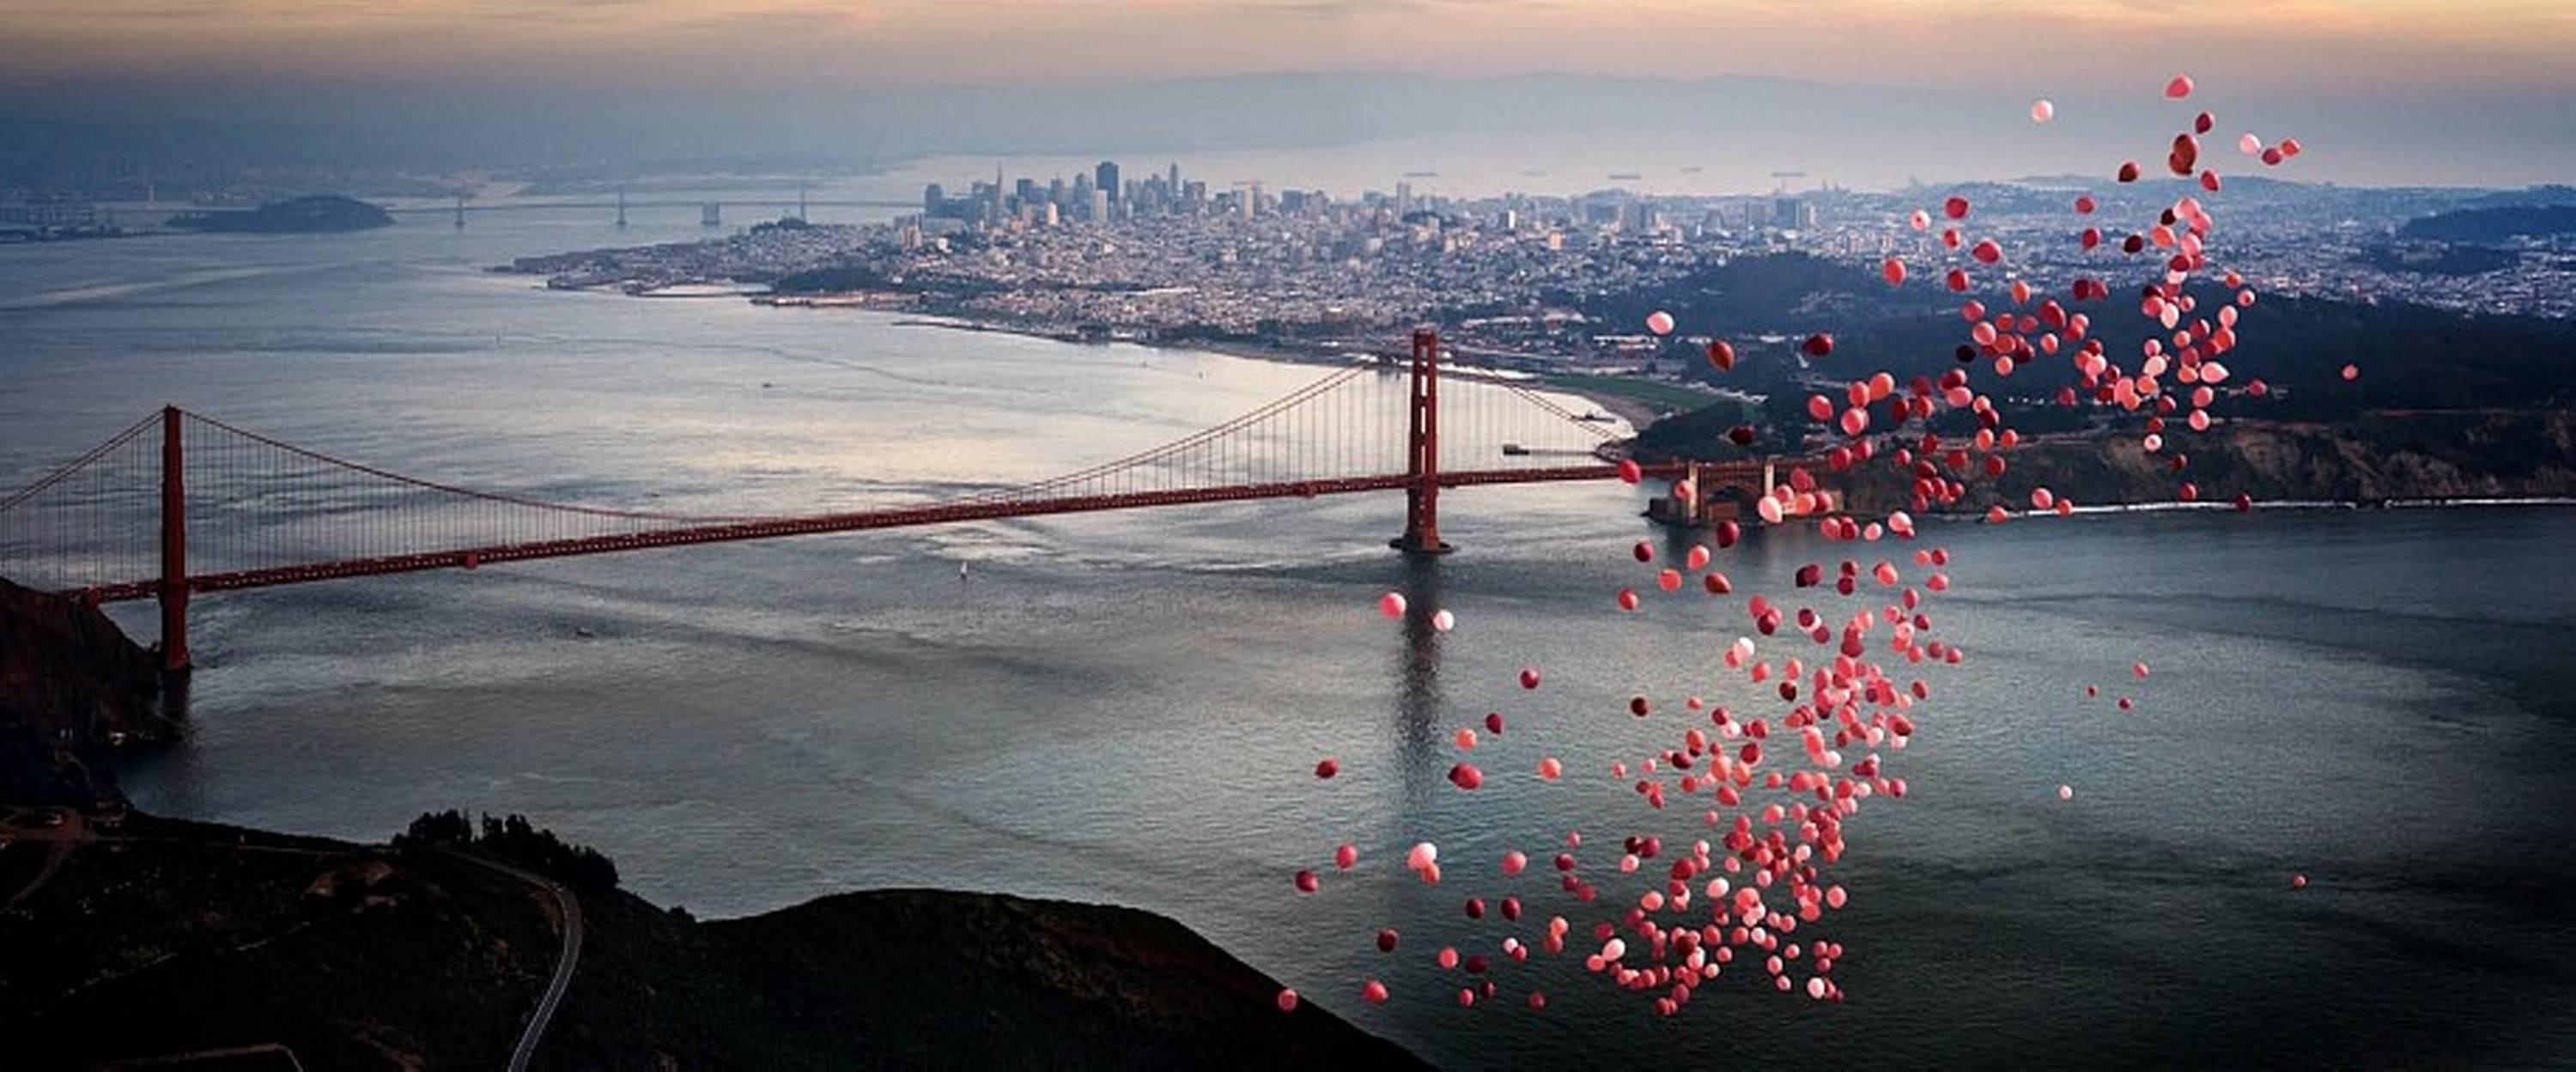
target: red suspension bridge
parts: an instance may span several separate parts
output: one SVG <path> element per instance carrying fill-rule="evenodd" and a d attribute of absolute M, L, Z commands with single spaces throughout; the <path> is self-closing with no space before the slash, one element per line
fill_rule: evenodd
<path fill-rule="evenodd" d="M 1373 368 L 1356 363 L 1234 419 L 1146 451 L 1034 483 L 924 504 L 810 514 L 720 516 L 614 509 L 455 486 L 336 458 L 171 406 L 146 417 L 59 470 L 0 501 L 0 575 L 97 603 L 154 598 L 160 603 L 159 657 L 168 671 L 188 668 L 187 609 L 193 595 L 347 578 L 725 542 L 1099 511 L 1402 490 L 1409 500 L 1405 530 L 1390 543 L 1406 553 L 1442 554 L 1437 505 L 1442 488 L 1613 479 L 1619 469 L 1597 453 L 1613 433 L 1517 383 L 1483 378 L 1471 404 L 1446 413 L 1453 426 L 1474 428 L 1476 457 L 1443 457 L 1440 346 L 1434 331 L 1414 334 L 1401 429 L 1373 398 Z M 1657 477 L 1692 474 L 1700 487 L 1767 491 L 1768 465 L 1748 461 L 1647 467 Z M 1565 434 L 1569 425 L 1586 433 L 1575 447 L 1530 450 L 1502 436 Z"/>

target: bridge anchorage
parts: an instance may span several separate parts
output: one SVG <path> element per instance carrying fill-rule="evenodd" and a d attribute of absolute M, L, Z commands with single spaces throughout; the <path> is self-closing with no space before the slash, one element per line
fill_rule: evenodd
<path fill-rule="evenodd" d="M 1118 510 L 1395 491 L 1406 494 L 1405 528 L 1390 544 L 1409 555 L 1447 554 L 1437 511 L 1444 488 L 1618 479 L 1606 449 L 1616 434 L 1506 376 L 1452 368 L 1450 396 L 1442 398 L 1439 335 L 1416 331 L 1398 419 L 1394 383 L 1358 361 L 1228 421 L 1136 454 L 1039 481 L 944 500 L 838 511 L 693 514 L 608 508 L 438 482 L 333 457 L 170 405 L 136 422 L 93 450 L 0 501 L 0 577 L 98 603 L 154 598 L 159 603 L 159 660 L 172 673 L 191 666 L 188 623 L 192 599 L 211 593 L 428 570 L 474 570 L 521 561 L 868 530 Z M 1691 474 L 1696 487 L 1768 491 L 1765 462 L 1745 460 L 1645 466 L 1657 479 Z"/>

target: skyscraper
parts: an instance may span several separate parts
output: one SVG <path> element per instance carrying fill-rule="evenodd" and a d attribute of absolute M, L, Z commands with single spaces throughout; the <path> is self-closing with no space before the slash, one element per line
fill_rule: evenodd
<path fill-rule="evenodd" d="M 925 216 L 938 217 L 944 214 L 946 198 L 942 184 L 930 183 L 925 186 L 923 202 Z"/>
<path fill-rule="evenodd" d="M 1103 160 L 1095 169 L 1095 188 L 1105 192 L 1111 201 L 1118 201 L 1121 192 L 1120 169 L 1115 162 Z"/>
<path fill-rule="evenodd" d="M 1178 198 L 1182 190 L 1179 166 L 1176 161 L 1169 164 L 1167 182 L 1167 196 Z"/>

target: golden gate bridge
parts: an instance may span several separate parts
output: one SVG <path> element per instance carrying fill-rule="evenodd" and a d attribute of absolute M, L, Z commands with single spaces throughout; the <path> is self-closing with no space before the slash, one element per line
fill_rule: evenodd
<path fill-rule="evenodd" d="M 1403 431 L 1387 436 L 1388 416 L 1353 387 L 1372 367 L 1354 363 L 1223 423 L 1134 454 L 1036 482 L 927 503 L 807 514 L 732 516 L 645 511 L 560 502 L 422 479 L 290 444 L 173 406 L 147 416 L 70 463 L 0 501 L 0 576 L 97 604 L 151 598 L 159 603 L 158 659 L 169 672 L 188 669 L 187 610 L 194 595 L 371 576 L 717 543 L 1077 513 L 1403 490 L 1407 497 L 1406 528 L 1389 543 L 1408 554 L 1450 551 L 1438 532 L 1438 497 L 1443 488 L 1616 479 L 1620 469 L 1601 451 L 1615 435 L 1521 384 L 1500 380 L 1449 419 L 1488 433 L 1571 424 L 1593 437 L 1593 461 L 1564 465 L 1562 451 L 1502 451 L 1502 460 L 1453 458 L 1473 465 L 1443 465 L 1440 342 L 1427 328 L 1413 336 Z M 1645 465 L 1648 476 L 1690 477 L 1701 491 L 1728 486 L 1766 494 L 1769 463 L 1746 461 Z"/>

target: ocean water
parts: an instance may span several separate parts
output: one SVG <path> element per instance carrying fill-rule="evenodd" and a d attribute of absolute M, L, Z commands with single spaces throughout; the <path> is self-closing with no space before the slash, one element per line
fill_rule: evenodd
<path fill-rule="evenodd" d="M 1669 745 L 1690 722 L 1681 695 L 1769 714 L 1778 702 L 1717 666 L 1752 590 L 1842 618 L 1865 603 L 1786 590 L 1798 563 L 1903 556 L 1769 531 L 1718 557 L 1738 596 L 1655 595 L 1632 541 L 1678 556 L 1687 542 L 1639 521 L 1636 488 L 1571 486 L 1461 490 L 1442 499 L 1451 558 L 1408 562 L 1383 546 L 1402 523 L 1400 495 L 1109 514 L 687 549 L 209 596 L 197 602 L 191 736 L 124 772 L 137 802 L 163 814 L 375 839 L 431 808 L 519 811 L 614 856 L 637 893 L 713 916 L 755 913 L 844 889 L 940 885 L 1133 905 L 1174 916 L 1318 1002 L 1449 1067 L 1818 1061 L 1896 1065 L 2563 1066 L 2576 1061 L 2576 769 L 2561 750 L 2575 721 L 2576 511 L 2561 507 L 2112 515 L 1924 528 L 1954 555 L 1955 590 L 1930 602 L 1935 635 L 1969 652 L 1963 665 L 1901 669 L 1931 687 L 1915 744 L 1886 758 L 1912 792 L 1865 802 L 1832 875 L 1852 901 L 1792 938 L 1843 942 L 1841 1006 L 1772 991 L 1758 963 L 1740 960 L 1671 1020 L 1564 957 L 1497 966 L 1502 1000 L 1461 1009 L 1435 951 L 1486 952 L 1562 913 L 1585 934 L 1641 888 L 1614 869 L 1622 836 L 1658 834 L 1670 853 L 1703 830 L 1699 800 L 1652 811 L 1607 767 Z M 884 315 L 548 292 L 481 269 L 519 255 L 697 235 L 694 212 L 643 213 L 624 235 L 572 210 L 430 221 L 344 238 L 188 236 L 0 250 L 0 484 L 16 487 L 167 400 L 330 453 L 483 487 L 687 511 L 904 501 L 1046 476 L 1156 444 L 1286 393 L 1319 371 L 1182 351 L 1088 347 L 900 326 Z M 1451 733 L 1496 710 L 1511 724 L 1472 753 L 1490 778 L 1473 794 L 1450 787 Z M 1543 871 L 1571 829 L 1603 901 L 1578 905 Z M 1374 615 L 1384 590 L 1459 616 L 1446 635 Z M 1425 887 L 1399 866 L 1414 840 L 1437 841 L 1448 878 Z M 1524 898 L 1520 925 L 1463 917 L 1467 896 Z M 1542 862 L 1516 880 L 1494 866 L 1513 847 Z M 1362 979 L 1385 979 L 1397 1001 L 1360 1004 Z M 1528 774 L 1542 754 L 1566 759 L 1562 782 Z M 1290 889 L 1298 867 L 1326 872 L 1316 896 Z M 1340 841 L 1360 846 L 1358 871 L 1329 868 Z M 1641 613 L 1615 609 L 1620 586 L 1650 591 Z M 1765 657 L 1822 651 L 1782 634 Z M 1374 951 L 1379 926 L 1404 932 L 1397 954 Z M 1321 784 L 1309 772 L 1328 753 L 1345 773 Z M 148 604 L 118 614 L 148 638 Z"/>

